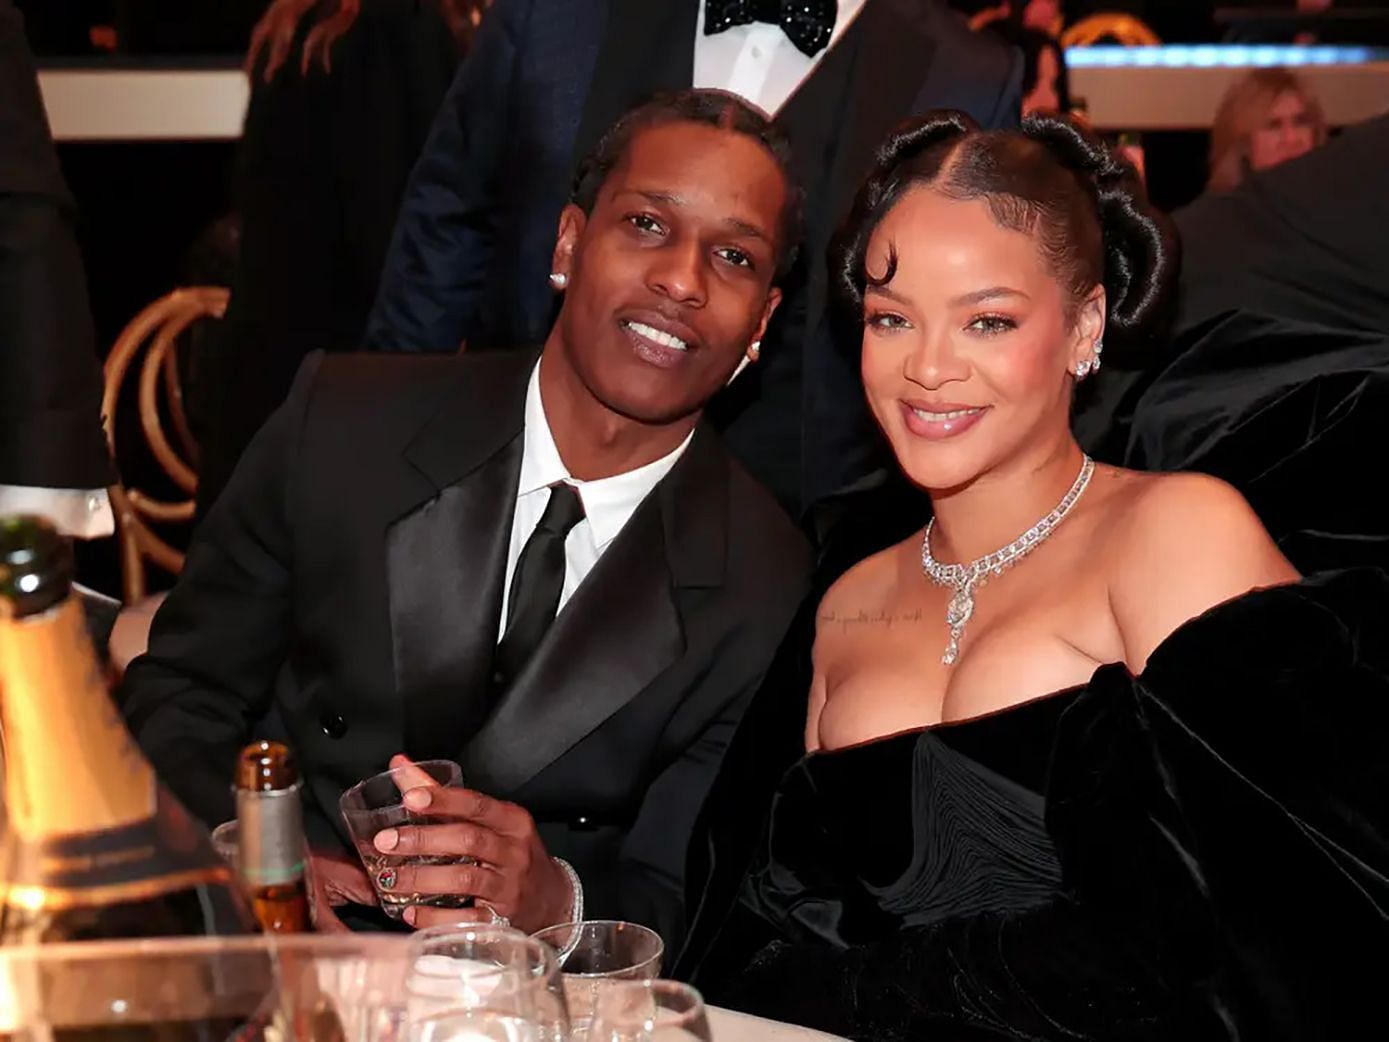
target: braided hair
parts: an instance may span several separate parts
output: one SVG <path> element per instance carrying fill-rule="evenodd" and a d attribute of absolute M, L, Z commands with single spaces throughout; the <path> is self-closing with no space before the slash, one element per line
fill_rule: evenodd
<path fill-rule="evenodd" d="M 866 272 L 867 247 L 877 225 L 911 187 L 925 185 L 955 200 L 983 199 L 1000 226 L 1034 235 L 1044 258 L 1064 286 L 1074 310 L 1098 284 L 1106 289 L 1106 348 L 1114 347 L 1120 361 L 1160 336 L 1169 313 L 1179 264 L 1178 240 L 1170 222 L 1150 204 L 1136 170 L 1087 129 L 1065 117 L 1035 115 L 1025 118 L 1019 130 L 984 131 L 964 113 L 940 110 L 902 126 L 880 146 L 874 164 L 830 250 L 830 276 L 839 302 L 861 315 L 866 286 L 890 283 L 898 267 L 895 246 L 890 249 L 887 269 L 879 276 Z"/>

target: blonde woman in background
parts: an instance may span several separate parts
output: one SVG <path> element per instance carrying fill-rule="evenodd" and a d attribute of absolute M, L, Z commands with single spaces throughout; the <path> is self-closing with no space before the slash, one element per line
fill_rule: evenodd
<path fill-rule="evenodd" d="M 1221 103 L 1212 128 L 1209 190 L 1222 192 L 1232 190 L 1251 172 L 1267 169 L 1311 151 L 1326 141 L 1327 127 L 1319 101 L 1302 79 L 1284 67 L 1255 69 L 1231 86 Z"/>

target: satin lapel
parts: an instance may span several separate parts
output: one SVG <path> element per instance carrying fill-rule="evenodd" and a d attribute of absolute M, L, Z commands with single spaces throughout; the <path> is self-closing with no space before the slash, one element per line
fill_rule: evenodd
<path fill-rule="evenodd" d="M 456 390 L 406 448 L 405 459 L 422 477 L 422 500 L 390 526 L 386 534 L 387 576 L 396 688 L 404 704 L 406 753 L 416 758 L 450 757 L 485 719 L 516 485 L 520 469 L 525 387 L 535 356 L 520 352 L 473 356 Z"/>
<path fill-rule="evenodd" d="M 721 586 L 726 559 L 728 461 L 715 435 L 703 428 L 674 470 L 644 502 L 567 603 L 534 656 L 485 725 L 466 748 L 461 762 L 469 782 L 502 795 L 516 790 L 638 696 L 685 652 L 685 639 L 677 592 L 683 588 Z"/>
<path fill-rule="evenodd" d="M 692 86 L 695 36 L 700 0 L 608 0 L 607 22 L 575 145 L 575 161 L 581 160 L 621 115 L 659 90 L 684 90 Z"/>

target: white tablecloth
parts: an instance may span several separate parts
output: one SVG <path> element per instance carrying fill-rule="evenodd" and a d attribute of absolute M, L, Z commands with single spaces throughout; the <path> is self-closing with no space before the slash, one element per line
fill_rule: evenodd
<path fill-rule="evenodd" d="M 834 1042 L 838 1037 L 801 1027 L 783 1024 L 727 1010 L 711 1007 L 707 1011 L 714 1042 Z"/>

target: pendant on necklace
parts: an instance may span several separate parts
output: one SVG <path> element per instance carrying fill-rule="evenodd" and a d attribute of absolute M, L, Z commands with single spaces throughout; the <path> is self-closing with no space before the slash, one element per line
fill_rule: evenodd
<path fill-rule="evenodd" d="M 968 582 L 964 586 L 960 587 L 951 599 L 947 607 L 946 620 L 951 632 L 947 647 L 941 662 L 948 666 L 953 665 L 959 656 L 960 642 L 964 628 L 972 616 L 974 609 L 973 584 Z"/>

